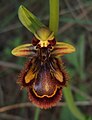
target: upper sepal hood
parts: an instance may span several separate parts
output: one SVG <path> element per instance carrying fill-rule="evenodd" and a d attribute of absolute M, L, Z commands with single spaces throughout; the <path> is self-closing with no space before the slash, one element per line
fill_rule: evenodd
<path fill-rule="evenodd" d="M 37 39 L 41 41 L 48 41 L 49 39 L 49 41 L 54 39 L 54 32 L 50 31 L 48 28 L 44 27 L 43 27 L 39 29 L 34 33 L 34 34 Z"/>

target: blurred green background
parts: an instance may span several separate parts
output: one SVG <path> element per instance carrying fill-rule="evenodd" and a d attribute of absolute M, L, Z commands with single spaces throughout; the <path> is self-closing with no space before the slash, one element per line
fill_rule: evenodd
<path fill-rule="evenodd" d="M 42 22 L 48 26 L 49 20 L 49 0 L 45 1 L 41 0 L 0 0 L 0 59 L 0 109 L 5 106 L 12 105 L 19 103 L 17 106 L 17 108 L 2 112 L 0 110 L 0 120 L 55 120 L 77 120 L 72 114 L 69 110 L 65 103 L 64 96 L 63 97 L 59 104 L 55 107 L 47 110 L 39 110 L 34 106 L 30 103 L 30 104 L 31 105 L 27 104 L 29 101 L 27 96 L 26 89 L 21 91 L 19 87 L 16 83 L 18 75 L 26 60 L 25 58 L 21 58 L 15 57 L 11 54 L 11 50 L 15 47 L 24 43 L 30 43 L 33 36 L 20 22 L 17 15 L 18 8 L 21 4 L 23 5 L 36 15 Z M 92 115 L 92 0 L 60 0 L 60 17 L 58 37 L 58 41 L 64 41 L 72 44 L 76 47 L 77 51 L 74 53 L 67 55 L 66 55 L 62 58 L 65 64 L 66 68 L 69 73 L 71 77 L 70 83 L 75 102 L 84 114 L 91 115 Z M 26 103 L 21 108 L 18 106 L 21 103 Z"/>

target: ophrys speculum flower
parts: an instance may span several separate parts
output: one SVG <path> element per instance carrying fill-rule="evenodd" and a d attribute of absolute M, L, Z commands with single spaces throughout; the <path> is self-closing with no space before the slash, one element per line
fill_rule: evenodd
<path fill-rule="evenodd" d="M 28 92 L 28 94 L 30 101 L 39 107 L 42 108 L 46 109 L 56 105 L 59 100 L 61 99 L 62 95 L 62 89 L 67 83 L 68 79 L 68 75 L 64 68 L 63 64 L 60 58 L 60 56 L 71 53 L 75 51 L 75 49 L 72 45 L 62 42 L 56 42 L 55 35 L 54 37 L 54 32 L 51 31 L 37 20 L 38 19 L 34 17 L 33 14 L 30 16 L 30 12 L 25 8 L 22 5 L 19 10 L 19 11 L 21 14 L 19 16 L 20 19 L 26 28 L 27 27 L 32 33 L 33 31 L 34 36 L 32 40 L 31 44 L 25 44 L 17 47 L 12 50 L 12 54 L 16 56 L 19 56 L 28 57 L 29 59 L 25 65 L 24 69 L 21 72 L 18 78 L 18 82 L 21 86 L 26 88 Z M 35 31 L 33 28 L 35 27 Z M 27 21 L 25 21 L 26 18 Z M 32 29 L 29 28 L 31 27 Z M 29 19 L 30 17 L 30 21 Z M 34 23 L 34 27 L 33 26 Z"/>

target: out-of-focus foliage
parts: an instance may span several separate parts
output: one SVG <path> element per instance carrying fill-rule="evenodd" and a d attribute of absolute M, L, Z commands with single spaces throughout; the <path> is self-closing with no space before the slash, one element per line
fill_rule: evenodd
<path fill-rule="evenodd" d="M 76 47 L 77 51 L 76 52 L 66 56 L 62 58 L 65 63 L 66 63 L 66 67 L 71 77 L 70 84 L 71 82 L 71 89 L 72 89 L 75 101 L 79 101 L 83 103 L 86 101 L 90 103 L 89 105 L 85 103 L 84 105 L 80 105 L 80 109 L 85 113 L 89 115 L 92 115 L 92 104 L 88 101 L 92 101 L 92 88 L 91 90 L 92 82 L 92 29 L 92 0 L 63 0 L 65 1 L 60 0 L 60 22 L 59 31 L 57 39 L 59 41 L 64 41 L 72 44 Z M 49 4 L 48 0 L 43 2 L 43 0 L 11 0 L 5 1 L 7 0 L 1 0 L 0 3 L 0 59 L 0 107 L 8 105 L 10 105 L 23 102 L 28 102 L 27 95 L 26 91 L 21 91 L 16 83 L 18 74 L 19 74 L 21 67 L 22 64 L 23 66 L 26 60 L 23 58 L 18 58 L 11 55 L 11 50 L 15 47 L 24 43 L 30 43 L 32 38 L 32 35 L 20 22 L 17 15 L 18 11 L 18 7 L 22 4 L 24 5 L 40 19 L 44 24 L 48 25 L 49 21 Z M 57 106 L 57 107 L 47 110 L 40 110 L 39 119 L 40 120 L 57 120 L 57 118 L 60 120 L 77 120 L 72 115 L 67 107 Z M 20 109 L 20 108 L 8 112 L 7 111 L 4 116 L 2 112 L 0 115 L 0 120 L 6 120 L 7 117 L 5 115 L 12 115 L 12 118 L 8 119 L 10 120 L 15 120 L 16 115 L 18 117 L 17 120 L 31 120 L 29 119 L 34 120 L 34 116 L 37 115 L 37 111 L 35 107 L 33 106 L 31 107 L 25 108 L 25 107 Z M 65 102 L 63 97 L 61 101 Z M 36 120 L 39 117 L 35 117 Z M 11 64 L 15 65 L 13 66 L 13 68 Z"/>

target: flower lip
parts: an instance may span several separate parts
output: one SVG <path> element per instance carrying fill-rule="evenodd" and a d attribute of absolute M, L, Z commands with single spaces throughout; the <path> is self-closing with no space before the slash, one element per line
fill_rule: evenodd
<path fill-rule="evenodd" d="M 43 62 L 43 64 L 41 64 L 42 62 L 43 61 L 39 59 L 39 57 L 34 58 L 34 56 L 26 65 L 24 69 L 21 73 L 18 80 L 21 86 L 26 87 L 28 91 L 29 98 L 32 102 L 33 103 L 39 107 L 42 108 L 46 109 L 56 105 L 57 103 L 61 98 L 62 94 L 62 89 L 64 85 L 65 87 L 67 80 L 66 72 L 63 69 L 63 67 L 60 67 L 60 64 L 58 59 L 56 58 L 51 57 L 47 60 L 49 61 Z M 56 71 L 56 70 L 60 70 L 60 71 L 62 74 L 62 76 L 57 77 L 57 75 L 55 75 L 58 74 Z M 46 49 L 48 48 L 40 48 L 41 52 L 44 53 L 44 51 L 47 52 Z M 60 81 L 59 78 L 60 80 L 63 75 L 63 81 Z M 52 67 L 50 64 L 52 61 Z M 57 73 L 55 74 L 54 75 L 55 71 Z"/>

